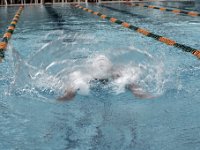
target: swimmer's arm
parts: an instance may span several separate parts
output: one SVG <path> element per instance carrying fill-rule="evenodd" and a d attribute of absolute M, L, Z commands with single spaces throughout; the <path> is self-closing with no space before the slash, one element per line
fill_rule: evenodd
<path fill-rule="evenodd" d="M 76 95 L 76 90 L 70 89 L 68 90 L 66 90 L 64 96 L 58 98 L 57 100 L 61 101 L 65 101 L 72 100 Z"/>
<path fill-rule="evenodd" d="M 144 91 L 137 85 L 133 83 L 131 85 L 130 83 L 127 87 L 127 89 L 131 91 L 133 94 L 134 95 L 139 98 L 143 99 L 147 99 L 154 98 L 152 95 Z"/>

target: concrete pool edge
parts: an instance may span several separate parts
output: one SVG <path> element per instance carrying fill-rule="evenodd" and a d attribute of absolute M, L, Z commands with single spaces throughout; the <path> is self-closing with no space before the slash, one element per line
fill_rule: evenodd
<path fill-rule="evenodd" d="M 142 3 L 146 2 L 144 3 L 151 2 L 195 2 L 195 0 L 167 0 L 169 1 L 163 0 L 148 0 L 142 1 L 136 0 L 138 1 L 131 0 L 133 1 L 129 1 L 127 2 Z M 43 3 L 36 3 L 38 4 L 34 3 L 22 3 L 20 4 L 12 4 L 4 5 L 0 5 L 0 7 L 5 7 L 20 6 L 22 5 L 27 6 L 34 6 L 43 5 Z M 59 4 L 59 5 L 62 4 L 70 4 L 68 5 L 73 4 L 78 4 L 76 3 L 81 4 L 90 3 L 88 2 L 56 2 L 54 3 L 45 3 L 48 4 L 56 4 L 54 5 Z M 122 3 L 126 2 L 125 0 L 123 1 L 118 1 L 114 0 L 116 1 L 107 1 L 95 2 L 98 3 Z"/>

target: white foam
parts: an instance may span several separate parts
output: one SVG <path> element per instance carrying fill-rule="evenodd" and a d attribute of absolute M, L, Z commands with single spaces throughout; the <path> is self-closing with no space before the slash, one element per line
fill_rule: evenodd
<path fill-rule="evenodd" d="M 90 85 L 90 81 L 96 79 L 111 79 L 111 84 L 113 88 L 113 90 L 117 93 L 121 93 L 125 91 L 125 88 L 128 84 L 136 82 L 140 74 L 140 68 L 137 67 L 131 64 L 129 64 L 125 66 L 113 66 L 110 60 L 104 55 L 95 55 L 95 56 L 87 60 L 87 63 L 84 68 L 71 72 L 68 77 L 67 87 L 65 88 L 69 87 L 79 91 L 80 94 L 87 94 L 89 93 Z"/>
<path fill-rule="evenodd" d="M 112 67 L 112 63 L 110 61 L 106 56 L 102 55 L 95 55 L 95 56 L 87 60 L 86 65 L 79 69 L 72 72 L 68 75 L 68 80 L 66 84 L 66 88 L 73 88 L 74 90 L 78 90 L 78 93 L 84 95 L 88 94 L 90 90 L 90 81 L 96 79 L 106 79 L 110 77 L 111 76 L 110 71 Z"/>
<path fill-rule="evenodd" d="M 89 83 L 92 78 L 90 75 L 91 74 L 85 74 L 80 71 L 75 71 L 69 74 L 69 76 L 68 87 L 65 88 L 73 88 L 74 90 L 78 90 L 78 93 L 84 95 L 88 94 L 89 93 L 89 89 L 90 89 Z"/>
<path fill-rule="evenodd" d="M 112 81 L 113 89 L 117 94 L 122 93 L 124 92 L 127 85 L 133 83 L 135 83 L 137 81 L 140 74 L 140 72 L 139 68 L 136 67 L 131 65 L 127 65 L 126 67 L 120 68 L 120 70 L 117 70 L 118 78 L 117 78 Z"/>

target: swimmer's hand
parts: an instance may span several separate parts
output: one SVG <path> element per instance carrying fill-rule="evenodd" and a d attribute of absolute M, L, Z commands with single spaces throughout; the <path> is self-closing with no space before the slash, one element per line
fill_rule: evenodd
<path fill-rule="evenodd" d="M 73 99 L 76 95 L 76 91 L 75 91 L 71 89 L 72 90 L 68 90 L 66 91 L 64 96 L 58 98 L 57 100 L 60 101 L 68 101 Z"/>
<path fill-rule="evenodd" d="M 127 89 L 131 91 L 133 94 L 134 95 L 139 98 L 144 99 L 148 99 L 155 98 L 155 97 L 148 93 L 144 91 L 137 85 L 132 83 L 132 84 L 127 85 Z"/>

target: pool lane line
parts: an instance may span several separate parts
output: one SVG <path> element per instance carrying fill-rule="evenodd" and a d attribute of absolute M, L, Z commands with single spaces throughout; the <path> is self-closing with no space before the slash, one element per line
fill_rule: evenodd
<path fill-rule="evenodd" d="M 9 40 L 14 32 L 14 31 L 16 27 L 16 25 L 18 21 L 22 11 L 24 7 L 25 6 L 20 6 L 11 22 L 3 36 L 3 37 L 0 43 L 0 63 L 4 57 L 4 53 L 6 50 L 8 43 Z"/>
<path fill-rule="evenodd" d="M 48 6 L 49 5 L 44 5 L 46 10 L 49 15 L 49 17 L 55 21 L 60 30 L 63 30 L 63 23 L 66 21 L 62 18 L 64 17 L 60 14 L 62 13 L 58 13 L 55 8 L 52 7 L 52 5 Z"/>
<path fill-rule="evenodd" d="M 152 33 L 149 31 L 145 29 L 141 28 L 138 27 L 130 24 L 126 22 L 119 20 L 115 18 L 111 17 L 108 16 L 84 7 L 80 5 L 72 5 L 75 7 L 81 9 L 94 15 L 96 15 L 103 19 L 109 20 L 111 23 L 115 23 L 120 25 L 126 28 L 128 28 L 137 32 L 143 35 L 154 39 L 167 45 L 175 47 L 181 49 L 186 52 L 189 52 L 196 56 L 196 57 L 200 59 L 200 50 L 193 48 L 189 46 L 187 46 L 183 44 L 178 43 L 175 41 L 166 37 L 165 37 Z"/>
<path fill-rule="evenodd" d="M 177 14 L 183 14 L 194 17 L 200 16 L 200 13 L 195 11 L 187 11 L 179 9 L 172 9 L 164 7 L 160 7 L 152 5 L 147 5 L 140 3 L 142 4 L 135 4 L 137 3 L 132 4 L 128 2 L 129 3 L 126 2 L 124 3 L 130 6 L 136 6 L 143 7 L 151 9 L 156 9 L 162 11 L 166 11 L 171 12 Z"/>

